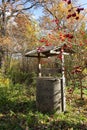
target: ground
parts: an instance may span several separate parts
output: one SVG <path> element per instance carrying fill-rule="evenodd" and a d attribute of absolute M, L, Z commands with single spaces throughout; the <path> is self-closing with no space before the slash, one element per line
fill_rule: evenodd
<path fill-rule="evenodd" d="M 84 100 L 80 100 L 80 96 L 79 91 L 80 90 L 76 89 L 71 98 L 71 94 L 70 94 L 67 92 L 66 100 L 67 98 L 66 107 L 66 111 L 61 113 L 57 113 L 51 114 L 47 113 L 43 114 L 43 113 L 37 111 L 35 97 L 35 87 L 28 87 L 18 84 L 16 85 L 9 87 L 11 88 L 6 88 L 6 89 L 5 93 L 3 90 L 3 95 L 1 98 L 1 91 L 0 94 L 0 130 L 87 130 L 87 91 L 85 88 L 84 90 L 85 94 L 84 95 Z"/>

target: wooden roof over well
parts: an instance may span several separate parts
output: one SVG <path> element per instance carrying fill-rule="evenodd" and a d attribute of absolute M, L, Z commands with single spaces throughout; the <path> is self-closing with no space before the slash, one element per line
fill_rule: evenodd
<path fill-rule="evenodd" d="M 25 55 L 27 57 L 28 57 L 39 58 L 37 57 L 45 58 L 58 55 L 61 51 L 62 47 L 64 49 L 62 50 L 66 53 L 74 53 L 74 50 L 69 46 L 65 44 L 62 44 L 58 46 L 51 45 L 49 46 L 42 46 L 35 49 L 27 52 Z"/>

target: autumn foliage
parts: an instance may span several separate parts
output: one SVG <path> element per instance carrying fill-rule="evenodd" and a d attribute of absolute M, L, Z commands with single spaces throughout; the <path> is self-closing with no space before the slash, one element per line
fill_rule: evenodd
<path fill-rule="evenodd" d="M 3 48 L 5 56 L 7 56 L 7 60 L 10 59 L 9 62 L 9 67 L 11 62 L 10 63 L 13 54 L 16 53 L 21 53 L 22 57 L 22 67 L 25 68 L 24 65 L 25 67 L 24 55 L 27 50 L 31 50 L 35 48 L 37 48 L 38 52 L 43 51 L 44 49 L 43 45 L 48 46 L 58 46 L 62 44 L 64 44 L 65 45 L 63 49 L 69 49 L 73 50 L 74 54 L 69 56 L 70 57 L 67 60 L 67 57 L 65 57 L 67 61 L 65 64 L 65 71 L 66 79 L 68 79 L 73 81 L 74 80 L 74 82 L 76 78 L 80 81 L 81 79 L 83 80 L 86 74 L 85 74 L 84 70 L 87 69 L 87 57 L 86 59 L 87 53 L 87 41 L 86 20 L 86 11 L 83 7 L 78 5 L 78 6 L 70 0 L 57 0 L 53 1 L 49 0 L 42 1 L 44 0 L 39 0 L 35 1 L 31 0 L 29 1 L 31 6 L 27 8 L 23 6 L 23 8 L 21 8 L 20 0 L 18 1 L 13 1 L 15 2 L 10 1 L 6 2 L 2 1 L 2 4 L 3 20 L 1 16 L 0 21 L 0 30 L 1 28 L 0 37 L 0 44 L 1 48 Z M 24 8 L 29 9 L 36 6 L 39 7 L 39 6 L 44 8 L 43 9 L 44 16 L 40 17 L 39 21 L 38 23 L 35 19 L 31 18 L 31 14 L 27 14 L 24 12 Z M 11 12 L 11 15 L 8 17 L 6 17 L 6 22 L 4 15 L 8 8 Z M 9 22 L 10 18 L 13 18 L 14 15 L 14 21 L 16 26 L 15 26 L 11 23 L 10 25 Z M 57 57 L 60 62 L 62 58 L 61 52 L 61 50 L 60 53 Z M 80 82 L 80 87 L 81 85 L 82 87 L 82 82 Z M 20 8 L 18 8 L 18 3 L 20 6 Z M 3 25 L 7 25 L 5 27 L 5 29 Z M 66 67 L 67 68 L 69 69 L 67 71 Z M 4 28 L 4 32 L 3 34 L 3 30 Z M 71 78 L 73 76 L 73 80 Z M 68 64 L 68 60 L 69 59 L 69 62 Z M 17 13 L 16 14 L 16 15 L 13 14 Z M 4 34 L 6 35 L 1 35 Z"/>

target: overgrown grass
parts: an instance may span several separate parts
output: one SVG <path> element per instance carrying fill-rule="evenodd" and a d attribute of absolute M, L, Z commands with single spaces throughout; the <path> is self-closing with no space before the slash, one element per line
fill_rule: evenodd
<path fill-rule="evenodd" d="M 36 93 L 35 87 L 31 86 L 32 87 L 27 87 L 24 85 L 17 84 L 13 85 L 12 82 L 9 87 L 4 86 L 3 90 L 1 86 L 0 87 L 0 130 L 87 130 L 87 100 L 86 95 L 83 101 L 79 99 L 79 92 L 77 89 L 76 91 L 73 95 L 71 99 L 69 101 L 69 96 L 72 96 L 67 93 L 67 110 L 66 112 L 50 114 L 38 112 L 37 108 L 36 107 L 36 102 L 35 91 Z M 84 91 L 87 95 L 86 89 Z"/>

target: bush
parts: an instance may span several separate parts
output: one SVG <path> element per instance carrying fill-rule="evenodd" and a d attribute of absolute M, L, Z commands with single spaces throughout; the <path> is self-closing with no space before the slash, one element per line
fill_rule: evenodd
<path fill-rule="evenodd" d="M 35 79 L 36 75 L 35 72 L 29 72 L 31 73 L 27 72 L 23 72 L 15 68 L 13 70 L 12 68 L 9 72 L 9 76 L 14 84 L 16 84 L 16 83 L 29 85 L 33 83 L 34 86 L 35 83 Z"/>
<path fill-rule="evenodd" d="M 6 77 L 3 76 L 1 72 L 0 75 L 0 112 L 2 110 L 2 106 L 6 106 L 7 102 L 8 104 L 9 96 L 9 91 L 10 79 Z"/>

